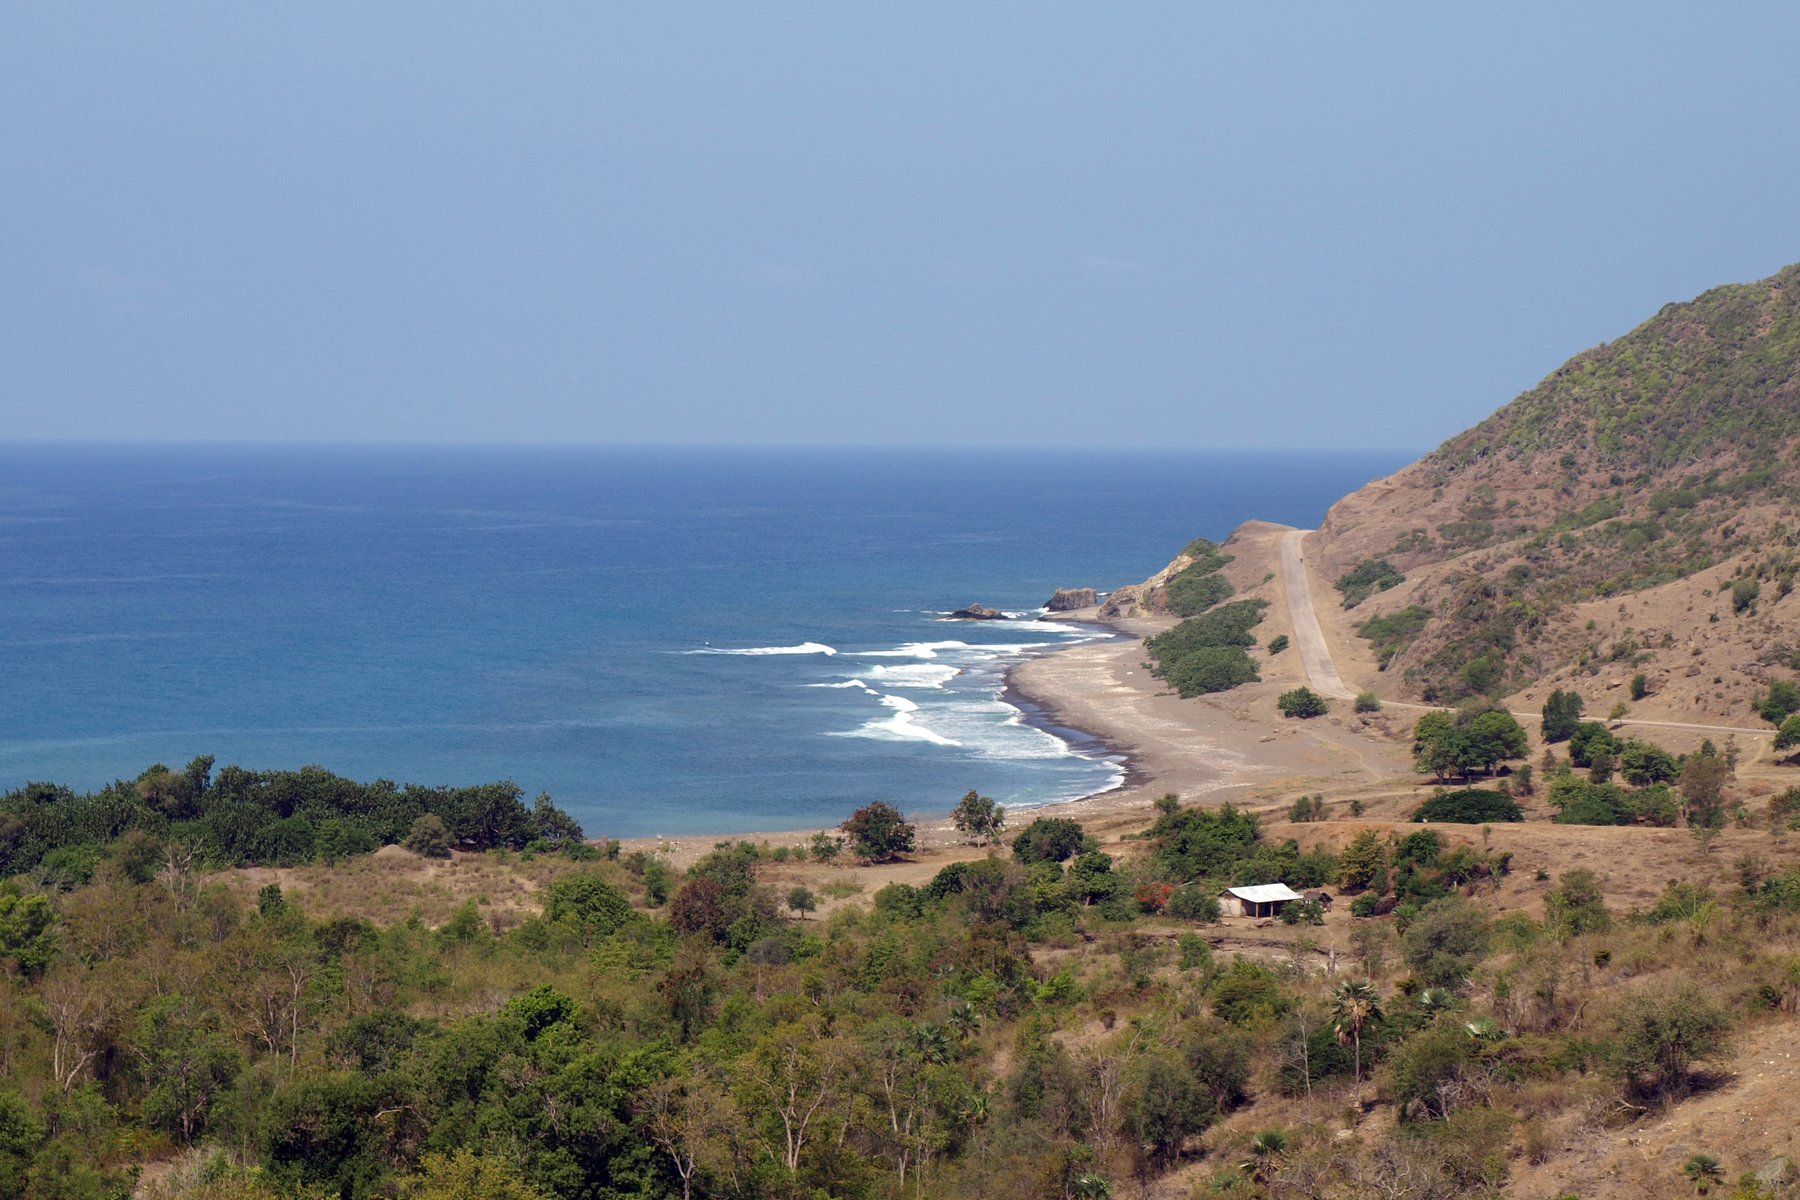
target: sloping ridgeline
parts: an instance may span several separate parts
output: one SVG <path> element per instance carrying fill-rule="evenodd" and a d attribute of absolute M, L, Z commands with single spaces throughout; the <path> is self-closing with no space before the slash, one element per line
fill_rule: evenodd
<path fill-rule="evenodd" d="M 1678 627 L 1597 632 L 1570 610 L 1577 605 L 1676 585 L 1716 566 L 1706 596 L 1739 582 L 1725 616 L 1765 617 L 1788 597 L 1800 558 L 1800 264 L 1760 282 L 1716 288 L 1687 303 L 1669 305 L 1627 335 L 1572 358 L 1533 389 L 1415 464 L 1340 501 L 1320 529 L 1325 570 L 1348 579 L 1373 562 L 1414 583 L 1369 595 L 1367 635 L 1378 642 L 1384 668 L 1402 673 L 1405 692 L 1439 703 L 1474 694 L 1505 695 L 1562 669 L 1588 670 L 1623 645 L 1638 669 L 1683 634 Z M 1753 660 L 1767 635 L 1746 619 L 1740 639 Z M 1682 593 L 1684 611 L 1704 594 Z"/>

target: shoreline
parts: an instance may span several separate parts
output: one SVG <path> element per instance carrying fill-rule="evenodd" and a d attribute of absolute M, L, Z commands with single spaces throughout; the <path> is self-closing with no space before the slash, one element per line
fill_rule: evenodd
<path fill-rule="evenodd" d="M 1333 715 L 1316 722 L 1287 722 L 1275 710 L 1275 700 L 1300 664 L 1284 660 L 1266 664 L 1263 682 L 1187 700 L 1173 694 L 1143 666 L 1141 638 L 1175 624 L 1174 618 L 1100 619 L 1095 608 L 1037 618 L 1105 629 L 1110 635 L 1025 657 L 1005 668 L 1000 698 L 1021 712 L 1021 720 L 1097 759 L 1115 759 L 1125 775 L 1119 785 L 1071 799 L 1011 809 L 1009 828 L 1050 813 L 1079 821 L 1101 838 L 1121 836 L 1147 821 L 1157 798 L 1172 793 L 1188 803 L 1285 804 L 1298 794 L 1411 775 L 1411 756 L 1370 718 Z M 954 828 L 947 809 L 908 813 L 917 827 L 917 851 L 906 862 L 873 868 L 882 879 L 921 880 L 949 861 L 985 856 L 994 848 L 968 844 Z M 676 867 L 689 865 L 720 842 L 741 840 L 804 847 L 818 828 L 625 839 L 626 847 L 668 854 Z"/>
<path fill-rule="evenodd" d="M 1189 795 L 1211 793 L 1238 785 L 1229 761 L 1237 757 L 1182 719 L 1181 739 L 1215 751 L 1227 761 L 1216 765 L 1188 762 L 1184 771 L 1146 740 L 1129 720 L 1103 719 L 1095 702 L 1093 672 L 1121 670 L 1134 677 L 1132 689 L 1139 704 L 1190 704 L 1161 692 L 1161 685 L 1134 665 L 1143 634 L 1161 628 L 1159 622 L 1102 620 L 1095 609 L 1033 617 L 1103 630 L 1107 636 L 1027 656 L 1005 668 L 999 698 L 1019 711 L 1023 722 L 1067 744 L 1073 752 L 1097 761 L 1115 762 L 1122 776 L 1113 786 L 1071 798 L 1009 809 L 1009 814 L 1056 815 L 1111 824 L 1128 813 L 1148 812 L 1155 797 L 1172 790 Z M 626 849 L 666 853 L 677 867 L 690 863 L 722 842 L 750 841 L 792 846 L 804 844 L 817 832 L 835 832 L 836 826 L 620 839 Z M 989 848 L 967 844 L 953 826 L 947 808 L 907 813 L 918 829 L 918 859 L 934 860 L 961 852 L 966 856 L 985 854 Z"/>

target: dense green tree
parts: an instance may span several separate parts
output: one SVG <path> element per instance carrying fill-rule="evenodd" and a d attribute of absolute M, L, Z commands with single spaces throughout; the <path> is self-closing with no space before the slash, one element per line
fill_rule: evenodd
<path fill-rule="evenodd" d="M 406 1181 L 401 1192 L 405 1200 L 553 1200 L 550 1196 L 529 1184 L 510 1161 L 502 1157 L 478 1154 L 468 1147 L 460 1147 L 448 1154 L 426 1154 L 420 1162 L 418 1173 Z"/>
<path fill-rule="evenodd" d="M 875 801 L 857 810 L 841 824 L 852 851 L 862 860 L 873 863 L 888 862 L 915 849 L 916 827 L 907 822 L 899 810 L 884 802 Z"/>
<path fill-rule="evenodd" d="M 1673 755 L 1652 744 L 1635 739 L 1626 739 L 1618 755 L 1619 772 L 1628 783 L 1635 787 L 1646 787 L 1661 782 L 1674 782 L 1680 775 L 1680 763 Z"/>
<path fill-rule="evenodd" d="M 1368 890 L 1379 894 L 1385 890 L 1388 876 L 1386 852 L 1378 836 L 1371 830 L 1364 829 L 1355 835 L 1338 857 L 1337 884 L 1346 891 L 1357 892 Z"/>
<path fill-rule="evenodd" d="M 22 1096 L 10 1088 L 0 1091 L 0 1200 L 16 1200 L 25 1194 L 26 1175 L 32 1160 L 45 1137 L 46 1131 L 43 1121 Z"/>
<path fill-rule="evenodd" d="M 1593 752 L 1603 748 L 1616 755 L 1621 748 L 1621 744 L 1604 723 L 1597 721 L 1587 721 L 1579 724 L 1569 740 L 1569 761 L 1574 768 L 1591 769 Z"/>
<path fill-rule="evenodd" d="M 804 885 L 795 885 L 786 893 L 785 902 L 789 910 L 801 915 L 802 919 L 818 908 L 818 897 L 812 890 Z"/>
<path fill-rule="evenodd" d="M 240 1060 L 219 1029 L 218 1016 L 192 997 L 175 992 L 150 1004 L 139 1019 L 135 1040 L 145 1086 L 143 1112 L 146 1122 L 179 1137 L 184 1144 L 190 1144 L 208 1127 L 214 1104 L 233 1087 Z"/>
<path fill-rule="evenodd" d="M 1429 986 L 1459 988 L 1487 952 L 1489 945 L 1488 919 L 1478 906 L 1461 896 L 1450 896 L 1433 901 L 1420 910 L 1402 937 L 1402 955 L 1421 982 Z"/>
<path fill-rule="evenodd" d="M 41 975 L 56 951 L 55 914 L 48 898 L 42 894 L 21 894 L 13 884 L 0 885 L 0 967 L 29 976 Z"/>
<path fill-rule="evenodd" d="M 1016 836 L 1012 844 L 1012 854 L 1020 863 L 1062 862 L 1071 858 L 1081 851 L 1087 838 L 1080 823 L 1067 818 L 1053 817 L 1036 818 Z"/>
<path fill-rule="evenodd" d="M 1575 692 L 1556 689 L 1551 692 L 1542 709 L 1541 735 L 1546 744 L 1570 740 L 1579 725 L 1584 705 L 1581 696 Z"/>
<path fill-rule="evenodd" d="M 544 919 L 548 922 L 565 922 L 578 930 L 584 942 L 607 937 L 632 918 L 632 908 L 628 897 L 598 872 L 582 872 L 555 880 L 545 892 Z"/>
<path fill-rule="evenodd" d="M 1005 821 L 1005 808 L 995 803 L 991 797 L 983 796 L 971 788 L 963 797 L 952 814 L 954 826 L 972 842 L 993 844 L 999 840 Z"/>
<path fill-rule="evenodd" d="M 1524 819 L 1522 810 L 1513 798 L 1500 792 L 1471 788 L 1447 792 L 1439 792 L 1414 811 L 1413 822 L 1440 822 L 1474 824 L 1498 822 L 1517 822 Z"/>
<path fill-rule="evenodd" d="M 1769 723 L 1778 727 L 1791 715 L 1800 711 L 1800 683 L 1790 680 L 1772 680 L 1765 695 L 1754 703 L 1755 710 Z"/>

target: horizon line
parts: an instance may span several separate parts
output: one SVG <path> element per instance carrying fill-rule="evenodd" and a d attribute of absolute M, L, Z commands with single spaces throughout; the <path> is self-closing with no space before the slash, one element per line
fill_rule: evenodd
<path fill-rule="evenodd" d="M 757 441 L 735 442 L 419 439 L 143 437 L 101 437 L 0 435 L 0 448 L 182 448 L 528 450 L 779 451 L 854 451 L 1014 452 L 1153 453 L 1205 452 L 1375 454 L 1398 453 L 1422 455 L 1436 446 L 1368 445 L 1283 445 L 1228 443 L 1149 444 L 1141 443 L 1093 443 L 925 442 L 797 442 Z"/>

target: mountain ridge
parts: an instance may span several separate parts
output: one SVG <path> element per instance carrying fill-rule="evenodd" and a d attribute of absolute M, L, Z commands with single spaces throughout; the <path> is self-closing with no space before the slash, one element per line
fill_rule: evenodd
<path fill-rule="evenodd" d="M 1800 667 L 1800 601 L 1790 596 L 1800 567 L 1800 262 L 1760 281 L 1715 287 L 1688 301 L 1669 304 L 1622 336 L 1571 357 L 1532 388 L 1415 462 L 1338 500 L 1307 542 L 1307 556 L 1325 586 L 1313 589 L 1320 608 L 1333 607 L 1330 584 L 1341 584 L 1342 609 L 1328 615 L 1348 636 L 1347 677 L 1387 698 L 1449 704 L 1476 697 L 1527 703 L 1557 685 L 1628 704 L 1637 715 L 1674 720 L 1746 715 L 1749 701 L 1770 679 Z M 1165 571 L 1128 595 L 1153 611 L 1172 572 Z"/>

